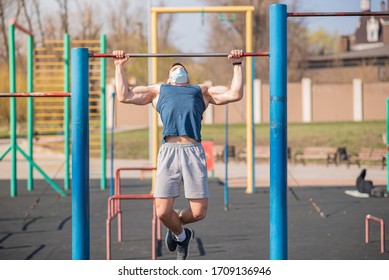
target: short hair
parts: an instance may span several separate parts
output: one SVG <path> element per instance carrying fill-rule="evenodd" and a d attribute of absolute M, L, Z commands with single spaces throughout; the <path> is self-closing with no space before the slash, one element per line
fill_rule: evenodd
<path fill-rule="evenodd" d="M 171 68 L 172 69 L 174 66 L 178 66 L 176 65 L 183 67 L 181 68 L 185 68 L 183 69 L 188 73 L 187 69 L 186 68 L 183 64 L 179 62 L 176 62 L 172 64 L 170 68 L 169 70 L 169 72 Z"/>
<path fill-rule="evenodd" d="M 179 62 L 176 62 L 172 64 L 169 69 L 169 74 L 170 72 L 170 70 L 175 66 L 180 66 L 185 70 L 188 75 L 188 79 L 187 83 L 190 84 L 190 81 L 189 74 L 186 68 L 183 64 Z M 169 76 L 168 79 L 170 78 Z"/>

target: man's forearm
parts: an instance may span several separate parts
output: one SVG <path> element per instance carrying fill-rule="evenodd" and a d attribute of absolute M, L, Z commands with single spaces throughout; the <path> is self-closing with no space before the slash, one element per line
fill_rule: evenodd
<path fill-rule="evenodd" d="M 127 82 L 125 78 L 124 72 L 124 68 L 122 65 L 119 65 L 115 66 L 115 81 L 116 91 L 118 98 L 119 101 L 122 102 L 128 98 L 129 92 Z"/>
<path fill-rule="evenodd" d="M 238 97 L 240 100 L 243 96 L 243 91 L 241 90 L 242 86 L 242 66 L 240 65 L 234 65 L 233 68 L 233 78 L 231 84 L 231 91 L 233 95 Z"/>

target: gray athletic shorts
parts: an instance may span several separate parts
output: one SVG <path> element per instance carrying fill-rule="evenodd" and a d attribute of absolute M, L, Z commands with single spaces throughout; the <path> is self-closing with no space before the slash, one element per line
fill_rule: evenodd
<path fill-rule="evenodd" d="M 208 176 L 206 164 L 206 158 L 203 147 L 200 143 L 177 144 L 175 143 L 164 143 L 159 149 L 156 178 L 156 184 L 154 193 L 154 197 L 161 198 L 165 198 L 178 197 L 180 194 L 180 186 L 182 182 L 184 186 L 185 197 L 189 199 L 204 198 L 209 198 L 208 185 Z"/>

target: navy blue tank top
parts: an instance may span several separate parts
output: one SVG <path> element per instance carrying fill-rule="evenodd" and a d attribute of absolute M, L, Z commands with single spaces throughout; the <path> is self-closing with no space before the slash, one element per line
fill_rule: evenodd
<path fill-rule="evenodd" d="M 198 85 L 177 86 L 166 84 L 162 84 L 160 89 L 159 98 L 155 109 L 159 112 L 164 127 L 163 134 L 163 144 L 167 136 L 187 136 L 198 141 L 201 141 L 201 133 L 200 135 L 202 117 L 203 113 L 206 109 L 201 89 Z"/>

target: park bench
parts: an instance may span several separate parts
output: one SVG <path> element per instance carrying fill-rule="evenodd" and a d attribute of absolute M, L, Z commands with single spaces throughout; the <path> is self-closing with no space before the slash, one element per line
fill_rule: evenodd
<path fill-rule="evenodd" d="M 354 162 L 355 162 L 359 168 L 362 162 L 370 164 L 375 164 L 379 162 L 381 164 L 382 170 L 386 165 L 386 150 L 383 148 L 361 148 L 358 153 L 357 155 L 352 156 L 350 160 Z"/>
<path fill-rule="evenodd" d="M 217 161 L 224 161 L 225 149 L 225 145 L 214 145 L 213 147 L 213 151 L 214 159 Z M 235 146 L 231 145 L 228 145 L 228 155 L 230 160 L 233 159 L 235 159 Z"/>
<path fill-rule="evenodd" d="M 269 160 L 270 158 L 270 147 L 268 146 L 255 146 L 254 153 L 255 159 L 258 160 Z M 238 156 L 238 160 L 246 160 L 247 154 L 246 149 L 245 149 L 239 153 Z"/>
<path fill-rule="evenodd" d="M 294 156 L 294 162 L 295 164 L 299 162 L 300 162 L 304 165 L 305 165 L 307 160 L 318 161 L 326 161 L 327 166 L 331 163 L 335 163 L 333 164 L 337 165 L 337 148 L 327 147 L 304 147 L 301 152 L 297 152 Z"/>

